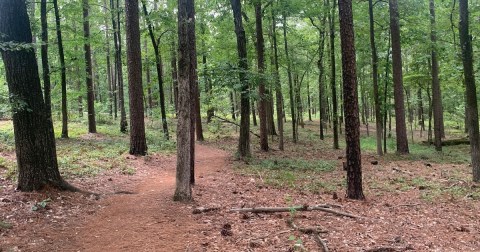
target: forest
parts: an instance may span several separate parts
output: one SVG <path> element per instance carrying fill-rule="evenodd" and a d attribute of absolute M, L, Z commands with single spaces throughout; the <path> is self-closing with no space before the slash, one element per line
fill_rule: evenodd
<path fill-rule="evenodd" d="M 195 0 L 0 0 L 0 229 L 0 251 L 386 251 L 480 251 L 480 141 L 478 105 L 480 13 L 479 0 Z"/>

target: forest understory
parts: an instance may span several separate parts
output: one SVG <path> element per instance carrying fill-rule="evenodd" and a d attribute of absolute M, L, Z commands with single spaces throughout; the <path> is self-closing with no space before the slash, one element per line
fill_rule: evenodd
<path fill-rule="evenodd" d="M 444 147 L 443 154 L 437 154 L 431 146 L 412 143 L 413 154 L 406 156 L 391 154 L 380 157 L 375 155 L 375 138 L 366 136 L 366 130 L 362 127 L 362 154 L 365 201 L 347 200 L 345 196 L 344 150 L 331 150 L 332 140 L 330 134 L 325 141 L 318 140 L 318 122 L 308 122 L 300 134 L 300 141 L 295 145 L 288 141 L 283 152 L 274 149 L 267 153 L 254 148 L 253 157 L 245 162 L 235 159 L 236 129 L 232 125 L 214 121 L 209 127 L 206 142 L 196 144 L 196 160 L 197 182 L 193 190 L 194 203 L 186 204 L 171 201 L 175 184 L 175 167 L 174 142 L 156 146 L 158 140 L 148 136 L 152 150 L 146 158 L 127 155 L 128 136 L 101 127 L 98 134 L 86 134 L 81 127 L 74 126 L 71 140 L 58 140 L 60 171 L 67 180 L 77 187 L 100 194 L 99 198 L 76 193 L 47 190 L 33 193 L 15 192 L 13 141 L 2 143 L 0 154 L 0 238 L 0 251 L 323 251 L 312 230 L 321 231 L 318 235 L 330 251 L 479 251 L 480 223 L 478 216 L 480 209 L 480 186 L 471 182 L 467 145 Z M 320 211 L 295 211 L 294 206 L 311 206 L 328 205 L 332 210 L 352 214 L 358 218 L 352 218 Z M 289 212 L 267 213 L 237 213 L 231 208 L 287 207 Z M 2 121 L 0 125 L 5 139 L 9 138 L 10 121 Z M 160 129 L 160 125 L 146 122 L 149 129 Z M 194 210 L 207 212 L 194 215 Z M 395 142 L 389 138 L 389 146 Z M 417 143 L 422 138 L 415 136 Z"/>

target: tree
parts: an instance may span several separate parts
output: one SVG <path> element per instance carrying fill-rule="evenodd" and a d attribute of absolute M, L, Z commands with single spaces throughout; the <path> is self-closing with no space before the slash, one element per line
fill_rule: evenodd
<path fill-rule="evenodd" d="M 279 139 L 279 148 L 282 152 L 284 149 L 284 145 L 283 114 L 284 116 L 283 107 L 283 98 L 281 89 L 281 85 L 279 71 L 279 63 L 277 39 L 276 24 L 275 12 L 272 7 L 272 31 L 273 57 L 274 71 L 273 75 L 274 75 L 275 86 L 276 100 L 277 124 Z"/>
<path fill-rule="evenodd" d="M 347 172 L 347 197 L 351 199 L 364 199 L 362 184 L 361 155 L 360 146 L 360 126 L 358 102 L 356 66 L 356 56 L 352 9 L 352 0 L 339 0 L 338 4 L 339 8 L 340 30 L 342 57 L 343 89 L 344 101 L 349 101 L 344 103 L 345 123 L 346 151 L 347 162 L 346 166 Z"/>
<path fill-rule="evenodd" d="M 87 105 L 88 115 L 89 133 L 96 133 L 95 109 L 94 104 L 93 78 L 92 65 L 91 49 L 90 40 L 90 35 L 89 12 L 89 0 L 83 0 L 83 20 L 84 42 L 85 68 L 86 73 L 87 95 Z"/>
<path fill-rule="evenodd" d="M 58 4 L 58 0 L 53 0 L 54 9 L 55 15 L 56 30 L 57 36 L 57 42 L 58 46 L 61 75 L 61 87 L 62 99 L 61 103 L 62 111 L 62 129 L 61 138 L 68 138 L 68 121 L 67 98 L 67 94 L 66 73 L 65 58 L 64 54 L 63 41 L 61 27 L 59 11 Z"/>
<path fill-rule="evenodd" d="M 330 82 L 332 94 L 332 106 L 333 114 L 332 112 L 333 130 L 333 145 L 334 149 L 339 149 L 339 142 L 338 107 L 337 100 L 336 83 L 335 48 L 335 37 L 334 20 L 334 16 L 336 5 L 336 0 L 333 0 L 333 4 L 332 8 L 328 14 L 328 19 L 330 31 L 330 57 L 331 71 Z M 327 0 L 327 4 L 330 9 L 330 0 Z"/>
<path fill-rule="evenodd" d="M 178 71 L 178 105 L 177 141 L 177 156 L 176 179 L 176 188 L 174 196 L 174 201 L 189 201 L 192 199 L 191 180 L 191 168 L 194 158 L 191 151 L 191 146 L 194 141 L 191 133 L 195 130 L 192 126 L 193 116 L 194 111 L 191 110 L 192 92 L 192 84 L 190 81 L 190 59 L 191 55 L 190 50 L 192 50 L 191 46 L 188 42 L 189 39 L 188 26 L 189 19 L 188 14 L 188 5 L 194 2 L 192 0 L 178 0 Z"/>
<path fill-rule="evenodd" d="M 459 16 L 460 14 L 459 29 L 460 42 L 462 53 L 463 66 L 466 89 L 466 104 L 468 113 L 467 117 L 470 143 L 472 168 L 473 172 L 473 181 L 478 182 L 480 181 L 480 142 L 478 110 L 476 90 L 473 66 L 473 61 L 472 38 L 469 32 L 469 21 L 468 0 L 459 0 Z"/>
<path fill-rule="evenodd" d="M 169 135 L 166 115 L 165 98 L 164 92 L 163 73 L 163 65 L 161 55 L 159 48 L 160 44 L 160 36 L 157 41 L 154 35 L 154 28 L 148 12 L 146 6 L 145 2 L 146 1 L 142 0 L 143 11 L 145 16 L 147 20 L 148 29 L 150 38 L 154 49 L 157 73 L 159 90 L 160 105 L 161 111 L 163 132 L 166 139 L 169 139 Z"/>
<path fill-rule="evenodd" d="M 392 50 L 392 63 L 393 71 L 394 93 L 395 109 L 396 131 L 397 152 L 401 154 L 408 154 L 409 152 L 407 133 L 405 118 L 404 91 L 403 82 L 402 65 L 401 44 L 398 5 L 397 0 L 389 0 L 390 23 Z"/>
<path fill-rule="evenodd" d="M 41 49 L 42 69 L 42 73 L 44 88 L 44 93 L 45 103 L 47 116 L 50 121 L 52 116 L 51 113 L 51 90 L 50 73 L 50 69 L 48 57 L 48 33 L 47 10 L 47 4 L 46 0 L 41 0 L 41 38 L 42 42 Z"/>
<path fill-rule="evenodd" d="M 238 153 L 242 158 L 250 156 L 250 115 L 249 90 L 249 86 L 246 74 L 247 70 L 248 70 L 246 38 L 245 31 L 243 27 L 242 16 L 242 9 L 240 0 L 230 0 L 233 13 L 235 27 L 235 31 L 237 39 L 237 49 L 239 61 L 239 76 L 241 87 L 241 99 L 241 112 L 240 133 L 239 140 Z"/>
<path fill-rule="evenodd" d="M 379 90 L 378 79 L 378 57 L 376 45 L 375 41 L 374 22 L 373 9 L 373 5 L 372 0 L 369 0 L 369 14 L 370 36 L 370 43 L 372 54 L 372 70 L 373 90 L 375 109 L 376 129 L 376 133 L 377 155 L 383 155 L 382 146 L 382 137 L 383 129 L 381 109 L 381 103 Z"/>
<path fill-rule="evenodd" d="M 443 114 L 442 104 L 441 91 L 439 76 L 439 65 L 437 57 L 437 50 L 436 46 L 437 37 L 436 30 L 435 9 L 435 5 L 434 0 L 430 0 L 430 11 L 431 33 L 431 37 L 430 35 L 432 45 L 431 56 L 431 63 L 432 85 L 432 96 L 434 123 L 434 139 L 435 149 L 438 151 L 442 151 L 442 142 Z"/>
<path fill-rule="evenodd" d="M 32 34 L 26 8 L 25 1 L 11 0 L 2 0 L 0 4 L 0 35 L 0 42 L 11 43 L 12 47 L 0 47 L 1 53 L 5 67 L 10 99 L 13 112 L 13 122 L 15 138 L 15 145 L 18 169 L 18 180 L 17 189 L 21 191 L 29 191 L 40 190 L 47 186 L 67 190 L 77 190 L 63 180 L 58 169 L 55 141 L 51 120 L 49 120 L 45 103 L 42 97 L 38 68 L 34 50 L 29 46 L 32 42 Z"/>
<path fill-rule="evenodd" d="M 147 147 L 145 135 L 143 96 L 142 73 L 140 38 L 138 4 L 138 0 L 125 0 L 126 26 L 127 55 L 128 65 L 129 94 L 130 118 L 130 154 L 135 155 L 146 155 L 147 151 Z"/>
<path fill-rule="evenodd" d="M 268 145 L 267 116 L 266 111 L 267 104 L 266 99 L 267 99 L 265 89 L 265 80 L 263 76 L 265 69 L 265 56 L 263 31 L 262 18 L 263 14 L 262 10 L 262 6 L 261 0 L 257 0 L 255 3 L 256 30 L 256 37 L 257 41 L 256 45 L 257 57 L 257 61 L 259 77 L 259 82 L 258 93 L 259 97 L 258 106 L 260 125 L 260 146 L 263 151 L 268 151 L 269 148 Z"/>
<path fill-rule="evenodd" d="M 298 139 L 298 133 L 296 116 L 295 105 L 297 101 L 295 99 L 295 91 L 293 85 L 291 65 L 291 61 L 289 55 L 288 43 L 287 34 L 287 18 L 285 10 L 283 10 L 282 16 L 283 26 L 284 48 L 285 52 L 285 56 L 287 63 L 287 71 L 289 90 L 290 105 L 290 109 L 292 120 L 292 135 L 293 143 L 296 143 Z"/>

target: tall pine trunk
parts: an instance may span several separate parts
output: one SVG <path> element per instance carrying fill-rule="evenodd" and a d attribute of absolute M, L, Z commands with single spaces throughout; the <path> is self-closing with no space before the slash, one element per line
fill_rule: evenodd
<path fill-rule="evenodd" d="M 274 62 L 275 67 L 273 75 L 274 75 L 275 89 L 276 103 L 277 123 L 279 139 L 279 148 L 282 152 L 284 149 L 284 131 L 283 118 L 284 114 L 283 107 L 283 99 L 279 71 L 279 66 L 278 47 L 277 43 L 276 20 L 275 13 L 272 7 L 272 34 L 274 57 L 273 56 Z"/>
<path fill-rule="evenodd" d="M 284 44 L 285 56 L 287 63 L 287 70 L 289 89 L 290 109 L 292 120 L 292 137 L 293 143 L 296 143 L 298 139 L 297 138 L 297 123 L 296 116 L 295 105 L 297 101 L 295 99 L 295 92 L 293 84 L 291 65 L 291 61 L 290 61 L 288 44 L 287 33 L 287 20 L 286 13 L 284 12 L 282 13 Z"/>
<path fill-rule="evenodd" d="M 435 11 L 435 7 L 434 0 L 430 0 L 430 11 L 431 33 L 431 40 L 432 44 L 431 59 L 432 89 L 433 108 L 434 120 L 434 139 L 435 149 L 438 151 L 442 151 L 442 140 L 443 117 L 443 112 L 442 103 L 440 82 L 439 77 L 439 65 L 437 57 L 436 40 L 437 42 L 436 28 Z"/>
<path fill-rule="evenodd" d="M 267 118 L 266 110 L 267 104 L 267 99 L 266 95 L 264 74 L 265 70 L 265 59 L 264 42 L 262 22 L 262 13 L 261 0 L 258 0 L 255 4 L 256 28 L 256 37 L 257 41 L 256 46 L 258 71 L 260 76 L 259 79 L 259 85 L 258 89 L 259 101 L 257 102 L 258 106 L 260 125 L 260 149 L 267 152 L 269 148 L 268 143 Z"/>
<path fill-rule="evenodd" d="M 396 127 L 396 136 L 397 152 L 401 154 L 408 154 L 409 152 L 407 133 L 405 114 L 404 95 L 403 82 L 402 65 L 401 44 L 399 20 L 398 4 L 396 0 L 389 0 L 390 24 L 392 47 L 392 59 L 394 90 L 394 95 Z"/>
<path fill-rule="evenodd" d="M 146 155 L 147 151 L 147 147 L 145 134 L 144 111 L 143 101 L 142 68 L 140 37 L 139 19 L 138 0 L 127 0 L 125 3 L 126 25 L 127 57 L 128 65 L 129 96 L 130 118 L 130 154 L 135 155 Z"/>
<path fill-rule="evenodd" d="M 333 149 L 339 149 L 339 136 L 338 105 L 337 101 L 336 80 L 336 74 L 335 51 L 335 40 L 334 19 L 334 15 L 336 7 L 336 0 L 333 0 L 333 5 L 330 10 L 328 14 L 329 25 L 330 29 L 330 58 L 331 72 L 330 81 L 332 96 L 332 110 L 333 132 Z M 327 0 L 328 7 L 330 8 L 329 0 Z"/>
<path fill-rule="evenodd" d="M 96 133 L 95 109 L 94 106 L 95 99 L 94 98 L 93 82 L 92 59 L 90 39 L 90 34 L 89 11 L 90 9 L 89 4 L 89 0 L 83 0 L 83 21 L 84 43 L 85 67 L 86 74 L 87 96 L 87 107 L 88 117 L 89 133 Z"/>
<path fill-rule="evenodd" d="M 473 181 L 478 182 L 480 181 L 480 137 L 479 133 L 478 110 L 473 61 L 472 37 L 469 33 L 469 23 L 468 0 L 459 0 L 459 13 L 460 17 L 459 28 L 460 43 L 461 45 L 464 73 L 466 88 L 466 99 L 468 110 L 468 125 L 471 153 L 471 157 L 473 177 Z"/>

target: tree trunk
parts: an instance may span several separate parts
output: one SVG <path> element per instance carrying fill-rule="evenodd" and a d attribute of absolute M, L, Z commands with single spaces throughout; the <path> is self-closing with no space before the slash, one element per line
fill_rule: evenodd
<path fill-rule="evenodd" d="M 106 71 L 107 77 L 108 98 L 108 102 L 109 116 L 113 118 L 113 99 L 112 86 L 113 80 L 112 75 L 110 45 L 110 38 L 109 33 L 110 31 L 108 23 L 109 21 L 108 16 L 106 16 L 105 23 L 105 28 L 106 26 L 105 32 L 106 48 L 105 46 L 106 52 L 106 59 L 107 67 Z M 103 5 L 103 10 L 105 15 L 107 15 L 108 8 L 107 6 L 107 2 L 108 1 L 104 0 Z"/>
<path fill-rule="evenodd" d="M 335 48 L 335 39 L 334 20 L 334 16 L 336 5 L 335 0 L 333 0 L 333 5 L 331 11 L 329 11 L 328 16 L 330 31 L 330 56 L 331 72 L 330 81 L 332 94 L 332 106 L 333 136 L 334 137 L 333 142 L 333 149 L 339 149 L 339 136 L 338 107 L 337 100 L 336 83 Z M 328 0 L 327 1 L 328 6 L 330 7 L 330 1 Z"/>
<path fill-rule="evenodd" d="M 408 154 L 409 152 L 407 133 L 405 118 L 405 111 L 403 87 L 402 64 L 401 45 L 398 5 L 397 0 L 389 0 L 390 21 L 390 25 L 392 45 L 392 55 L 393 71 L 394 91 L 395 109 L 396 129 L 396 134 L 397 152 L 401 154 Z"/>
<path fill-rule="evenodd" d="M 153 106 L 154 108 L 153 101 L 153 95 L 152 91 L 151 80 L 150 63 L 148 55 L 148 50 L 147 39 L 144 40 L 145 54 L 145 66 L 147 90 L 148 106 L 148 113 L 151 117 L 153 113 Z"/>
<path fill-rule="evenodd" d="M 262 13 L 261 0 L 258 0 L 255 4 L 256 28 L 256 36 L 257 44 L 256 42 L 257 59 L 258 71 L 260 76 L 259 79 L 259 84 L 258 91 L 259 99 L 257 103 L 258 105 L 259 116 L 260 126 L 260 149 L 267 152 L 269 148 L 268 143 L 267 118 L 266 110 L 267 108 L 267 99 L 265 87 L 265 81 L 264 77 L 265 67 L 265 55 L 263 31 L 262 20 Z"/>
<path fill-rule="evenodd" d="M 149 13 L 147 12 L 146 5 L 144 0 L 142 0 L 143 11 L 145 16 L 147 20 L 149 35 L 154 49 L 157 73 L 159 90 L 159 94 L 161 113 L 162 121 L 162 125 L 164 136 L 168 141 L 169 137 L 168 127 L 167 123 L 166 114 L 165 98 L 163 80 L 163 66 L 161 54 L 159 46 L 160 39 L 156 40 L 153 32 L 154 30 L 153 25 L 150 19 Z"/>
<path fill-rule="evenodd" d="M 44 91 L 45 107 L 46 111 L 47 119 L 51 121 L 52 120 L 51 101 L 51 90 L 50 73 L 48 55 L 48 37 L 47 4 L 47 0 L 41 0 L 41 38 L 42 42 L 41 49 L 42 73 L 44 87 Z"/>
<path fill-rule="evenodd" d="M 389 39 L 387 50 L 386 59 L 385 71 L 384 96 L 384 101 L 383 106 L 384 110 L 383 117 L 383 144 L 384 150 L 383 148 L 384 153 L 387 153 L 387 115 L 390 114 L 389 111 L 387 101 L 389 101 L 388 96 L 388 85 L 389 81 L 390 63 L 390 54 L 391 52 L 390 47 L 391 43 L 391 39 Z"/>
<path fill-rule="evenodd" d="M 29 191 L 40 190 L 48 186 L 61 189 L 76 190 L 63 180 L 58 169 L 55 141 L 52 123 L 47 114 L 46 107 L 43 99 L 35 52 L 29 49 L 13 50 L 0 49 L 4 64 L 10 99 L 12 105 L 16 155 L 18 168 L 18 174 L 17 189 L 21 191 Z M 32 44 L 32 34 L 26 8 L 25 1 L 11 0 L 2 0 L 0 4 L 0 35 L 0 42 Z M 15 104 L 22 104 L 21 106 Z"/>
<path fill-rule="evenodd" d="M 246 74 L 246 71 L 248 71 L 248 62 L 247 55 L 246 38 L 245 31 L 243 27 L 242 17 L 241 12 L 241 4 L 240 0 L 230 0 L 232 8 L 234 20 L 236 37 L 237 37 L 237 48 L 239 60 L 239 77 L 241 85 L 241 112 L 240 133 L 238 151 L 240 158 L 248 157 L 251 155 L 250 150 L 250 118 L 249 85 Z"/>
<path fill-rule="evenodd" d="M 275 83 L 276 101 L 277 122 L 278 126 L 279 142 L 279 148 L 282 152 L 284 149 L 284 141 L 283 118 L 284 114 L 283 107 L 283 97 L 281 91 L 281 85 L 279 73 L 278 47 L 277 43 L 276 22 L 275 13 L 272 7 L 272 35 L 274 54 L 274 61 L 275 69 L 273 74 Z"/>
<path fill-rule="evenodd" d="M 480 143 L 478 115 L 478 110 L 473 61 L 472 37 L 469 33 L 469 23 L 468 0 L 459 0 L 459 12 L 460 18 L 459 27 L 459 31 L 462 54 L 464 72 L 466 88 L 466 98 L 468 110 L 468 124 L 471 153 L 471 157 L 473 177 L 473 181 L 478 182 L 480 181 Z"/>
<path fill-rule="evenodd" d="M 442 137 L 443 119 L 443 113 L 440 82 L 439 77 L 439 65 L 437 57 L 436 41 L 437 41 L 436 31 L 435 10 L 434 0 L 430 0 L 430 11 L 431 33 L 431 40 L 432 44 L 431 59 L 432 89 L 433 106 L 434 122 L 434 139 L 435 149 L 438 151 L 442 151 L 442 145 L 441 141 Z"/>
<path fill-rule="evenodd" d="M 382 146 L 382 136 L 383 130 L 382 119 L 380 94 L 379 90 L 378 79 L 378 57 L 375 40 L 374 26 L 373 5 L 372 0 L 369 0 L 369 12 L 370 34 L 370 44 L 372 52 L 372 70 L 373 88 L 373 92 L 375 108 L 376 129 L 376 133 L 377 155 L 383 155 Z"/>
<path fill-rule="evenodd" d="M 177 56 L 175 46 L 175 42 L 176 41 L 172 40 L 171 63 L 171 65 L 172 83 L 174 91 L 174 100 L 176 114 L 178 111 L 178 80 L 177 61 Z"/>
<path fill-rule="evenodd" d="M 87 93 L 87 105 L 88 115 L 89 133 L 96 133 L 96 123 L 95 119 L 94 96 L 93 83 L 92 60 L 90 40 L 90 35 L 89 12 L 89 0 L 83 0 L 83 23 L 84 37 L 85 41 L 84 42 L 85 62 L 86 66 L 85 70 L 87 75 L 86 77 Z"/>
<path fill-rule="evenodd" d="M 286 13 L 284 12 L 282 13 L 283 21 L 283 31 L 284 39 L 285 55 L 287 63 L 287 71 L 289 87 L 290 109 L 292 120 L 292 137 L 293 143 L 296 143 L 298 139 L 297 138 L 297 123 L 296 118 L 295 103 L 296 105 L 293 83 L 291 67 L 291 63 L 289 55 L 288 45 L 287 34 L 287 20 Z"/>
<path fill-rule="evenodd" d="M 192 126 L 193 112 L 191 109 L 191 103 L 192 99 L 191 94 L 192 84 L 189 76 L 191 72 L 189 63 L 191 55 L 190 50 L 192 50 L 191 46 L 188 42 L 189 38 L 188 27 L 188 2 L 193 0 L 178 0 L 178 65 L 179 69 L 178 82 L 178 111 L 177 136 L 177 156 L 176 179 L 176 188 L 174 196 L 174 201 L 188 201 L 192 200 L 191 179 L 191 164 L 195 158 L 191 154 L 191 146 L 194 141 L 191 134 L 194 130 Z"/>
<path fill-rule="evenodd" d="M 311 102 L 310 87 L 308 80 L 307 82 L 307 98 L 308 114 L 308 119 L 311 123 L 312 121 L 312 105 L 311 107 L 312 100 Z"/>
<path fill-rule="evenodd" d="M 144 156 L 147 152 L 147 147 L 145 133 L 143 97 L 142 72 L 142 64 L 140 38 L 138 0 L 127 0 L 125 3 L 126 25 L 127 57 L 128 65 L 129 97 L 130 119 L 130 154 Z"/>
<path fill-rule="evenodd" d="M 359 111 L 357 85 L 354 32 L 353 23 L 352 4 L 351 0 L 339 0 L 340 31 L 342 55 L 343 91 L 344 101 L 349 101 L 344 104 L 345 118 L 346 155 L 347 159 L 347 197 L 351 199 L 364 199 L 362 184 L 361 155 L 360 146 L 360 130 Z"/>

